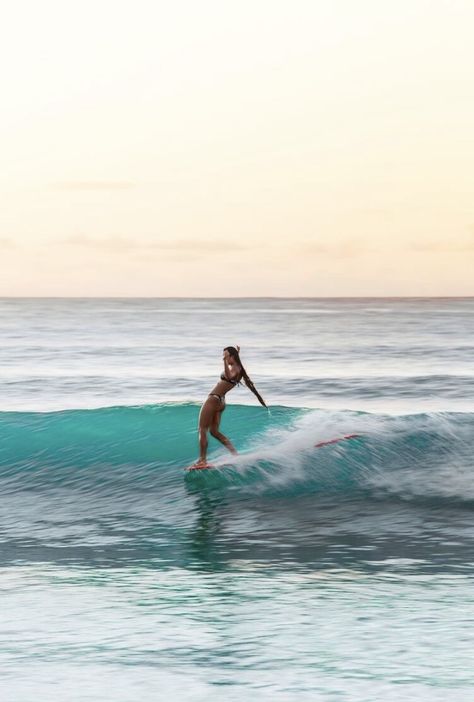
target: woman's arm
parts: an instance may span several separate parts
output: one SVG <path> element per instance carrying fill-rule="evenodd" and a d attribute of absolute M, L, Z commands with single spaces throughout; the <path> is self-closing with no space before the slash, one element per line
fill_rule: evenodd
<path fill-rule="evenodd" d="M 229 362 L 224 358 L 224 375 L 228 378 L 233 380 L 239 376 L 240 372 L 240 367 L 236 366 L 236 365 Z"/>

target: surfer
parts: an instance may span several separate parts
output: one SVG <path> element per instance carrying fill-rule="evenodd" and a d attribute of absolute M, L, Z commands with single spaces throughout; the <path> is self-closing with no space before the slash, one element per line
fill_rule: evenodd
<path fill-rule="evenodd" d="M 198 428 L 199 434 L 200 457 L 195 466 L 204 468 L 207 464 L 208 432 L 219 441 L 233 454 L 237 453 L 231 441 L 219 431 L 221 416 L 226 406 L 225 401 L 225 395 L 243 380 L 245 384 L 253 393 L 264 407 L 267 406 L 247 374 L 239 357 L 240 347 L 229 346 L 224 349 L 223 354 L 224 369 L 219 380 L 204 402 L 200 411 Z"/>

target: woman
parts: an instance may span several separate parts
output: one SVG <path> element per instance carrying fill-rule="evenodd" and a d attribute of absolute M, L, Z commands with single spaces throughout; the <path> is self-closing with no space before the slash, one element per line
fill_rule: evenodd
<path fill-rule="evenodd" d="M 200 457 L 195 466 L 202 467 L 207 466 L 207 451 L 208 443 L 207 434 L 209 430 L 211 435 L 219 441 L 233 454 L 237 453 L 229 439 L 219 431 L 221 415 L 225 408 L 225 394 L 243 380 L 246 385 L 255 395 L 261 404 L 266 408 L 266 404 L 254 386 L 243 366 L 239 355 L 240 347 L 230 347 L 224 349 L 223 354 L 224 370 L 218 382 L 210 393 L 202 406 L 199 417 L 199 433 Z"/>

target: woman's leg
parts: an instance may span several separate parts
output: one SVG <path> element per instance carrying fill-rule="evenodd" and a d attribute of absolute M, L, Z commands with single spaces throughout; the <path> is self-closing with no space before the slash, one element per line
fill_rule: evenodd
<path fill-rule="evenodd" d="M 208 444 L 207 433 L 208 429 L 204 427 L 199 427 L 199 447 L 200 451 L 199 462 L 205 464 L 207 461 L 207 452 Z"/>
<path fill-rule="evenodd" d="M 219 426 L 221 418 L 222 411 L 218 411 L 214 416 L 213 420 L 211 424 L 210 431 L 211 435 L 219 441 L 233 454 L 238 454 L 235 448 L 229 439 L 223 434 L 219 430 Z"/>
<path fill-rule="evenodd" d="M 217 408 L 216 406 L 218 402 L 215 398 L 207 398 L 202 406 L 199 417 L 198 426 L 199 441 L 200 455 L 198 463 L 206 464 L 207 460 L 207 453 L 208 443 L 207 434 L 213 421 Z"/>

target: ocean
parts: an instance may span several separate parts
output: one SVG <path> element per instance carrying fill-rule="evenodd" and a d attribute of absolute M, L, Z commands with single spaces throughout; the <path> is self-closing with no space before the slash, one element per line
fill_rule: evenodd
<path fill-rule="evenodd" d="M 0 689 L 2 702 L 67 702 L 184 700 L 370 702 L 390 701 L 471 702 L 474 697 L 474 368 L 474 299 L 0 299 L 0 394 Z M 270 410 L 263 408 L 243 384 L 230 392 L 221 427 L 240 453 L 234 459 L 211 437 L 208 457 L 220 466 L 218 470 L 186 474 L 184 469 L 198 457 L 196 426 L 200 406 L 222 370 L 222 347 L 239 344 L 243 363 Z M 357 434 L 355 438 L 314 447 L 346 434 Z"/>

